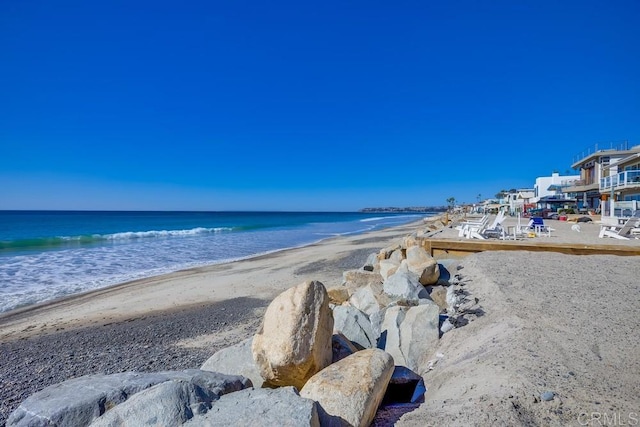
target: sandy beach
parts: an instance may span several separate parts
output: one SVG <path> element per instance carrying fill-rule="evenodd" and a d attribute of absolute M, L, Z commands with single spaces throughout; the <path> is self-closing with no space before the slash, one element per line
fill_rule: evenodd
<path fill-rule="evenodd" d="M 496 251 L 470 255 L 458 261 L 467 292 L 478 300 L 485 314 L 462 328 L 455 329 L 442 337 L 437 362 L 425 376 L 428 389 L 425 403 L 414 411 L 378 422 L 402 425 L 594 425 L 593 416 L 617 417 L 629 425 L 640 417 L 640 334 L 638 330 L 640 257 L 605 255 L 573 256 L 548 252 Z M 279 252 L 242 261 L 182 271 L 168 275 L 136 281 L 0 316 L 0 425 L 24 398 L 48 385 L 85 374 L 118 372 L 127 370 L 150 371 L 199 367 L 213 352 L 253 335 L 267 305 L 278 293 L 305 280 L 319 280 L 329 287 L 341 284 L 343 271 L 361 267 L 367 256 L 426 226 L 421 222 L 355 236 L 334 238 L 309 246 Z M 599 224 L 581 224 L 581 232 L 572 231 L 570 222 L 551 221 L 552 237 L 534 237 L 530 241 L 640 246 L 640 240 L 598 239 Z M 427 233 L 438 238 L 460 239 L 455 228 L 444 228 Z M 553 392 L 554 400 L 542 402 L 540 397 L 543 392 Z"/>

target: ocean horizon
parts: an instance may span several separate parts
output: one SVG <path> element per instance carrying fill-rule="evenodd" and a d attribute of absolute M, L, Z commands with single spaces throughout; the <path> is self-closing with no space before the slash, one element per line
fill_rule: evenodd
<path fill-rule="evenodd" d="M 435 213 L 341 212 L 219 211 L 118 211 L 0 210 L 0 313 L 66 296 L 140 279 L 191 268 L 234 261 L 286 249 L 305 246 L 332 237 L 356 234 L 395 226 L 414 221 Z"/>

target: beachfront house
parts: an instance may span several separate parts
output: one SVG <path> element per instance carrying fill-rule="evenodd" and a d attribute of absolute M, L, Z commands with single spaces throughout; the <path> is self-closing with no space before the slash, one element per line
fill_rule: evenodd
<path fill-rule="evenodd" d="M 562 192 L 563 185 L 566 185 L 567 182 L 571 182 L 580 179 L 580 175 L 568 175 L 562 176 L 557 172 L 553 172 L 551 176 L 540 177 L 536 178 L 534 189 L 534 198 L 533 202 L 537 202 L 544 198 L 548 198 L 551 197 L 555 199 L 570 199 L 569 195 Z"/>
<path fill-rule="evenodd" d="M 599 190 L 602 200 L 612 201 L 609 203 L 604 203 L 603 215 L 618 217 L 629 217 L 635 214 L 636 211 L 640 209 L 640 144 L 629 149 L 631 153 L 615 162 L 610 163 L 607 167 L 603 168 L 604 177 L 600 179 Z"/>
<path fill-rule="evenodd" d="M 535 196 L 535 189 L 519 189 L 515 192 L 509 192 L 505 197 L 504 202 L 508 205 L 509 213 L 513 215 L 519 213 L 523 213 L 532 208 L 536 206 L 531 201 Z"/>
<path fill-rule="evenodd" d="M 597 145 L 592 149 L 588 149 L 574 157 L 572 168 L 580 171 L 579 179 L 565 183 L 562 187 L 562 192 L 568 195 L 568 197 L 577 199 L 579 207 L 585 209 L 593 209 L 598 212 L 602 210 L 603 216 L 611 216 L 616 213 L 610 209 L 610 203 L 604 203 L 622 194 L 621 190 L 617 196 L 615 188 L 612 192 L 611 176 L 617 175 L 621 160 L 625 159 L 640 151 L 640 146 L 629 148 L 629 143 L 626 141 L 619 144 L 610 144 L 609 149 Z M 606 178 L 610 178 L 607 182 Z"/>

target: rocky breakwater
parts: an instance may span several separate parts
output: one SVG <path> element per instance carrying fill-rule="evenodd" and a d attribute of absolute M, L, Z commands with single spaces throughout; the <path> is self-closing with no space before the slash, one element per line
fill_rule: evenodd
<path fill-rule="evenodd" d="M 414 236 L 407 236 L 402 242 L 370 255 L 362 268 L 344 272 L 341 286 L 328 289 L 319 281 L 308 281 L 287 290 L 274 299 L 266 310 L 261 327 L 253 337 L 216 353 L 198 369 L 147 374 L 129 372 L 118 374 L 80 377 L 49 387 L 27 398 L 8 420 L 7 426 L 56 426 L 225 425 L 343 425 L 366 426 L 371 424 L 382 403 L 407 402 L 419 403 L 425 390 L 423 377 L 434 365 L 439 337 L 445 332 L 463 324 L 469 305 L 461 287 L 463 283 L 459 274 L 451 278 L 445 268 L 418 245 Z"/>

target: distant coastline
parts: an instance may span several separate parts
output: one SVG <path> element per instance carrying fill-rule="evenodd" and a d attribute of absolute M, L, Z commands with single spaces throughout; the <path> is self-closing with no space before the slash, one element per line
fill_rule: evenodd
<path fill-rule="evenodd" d="M 367 207 L 359 210 L 359 212 L 366 213 L 386 213 L 390 212 L 397 213 L 417 213 L 440 212 L 445 212 L 448 208 L 444 206 L 432 206 L 430 207 Z"/>

